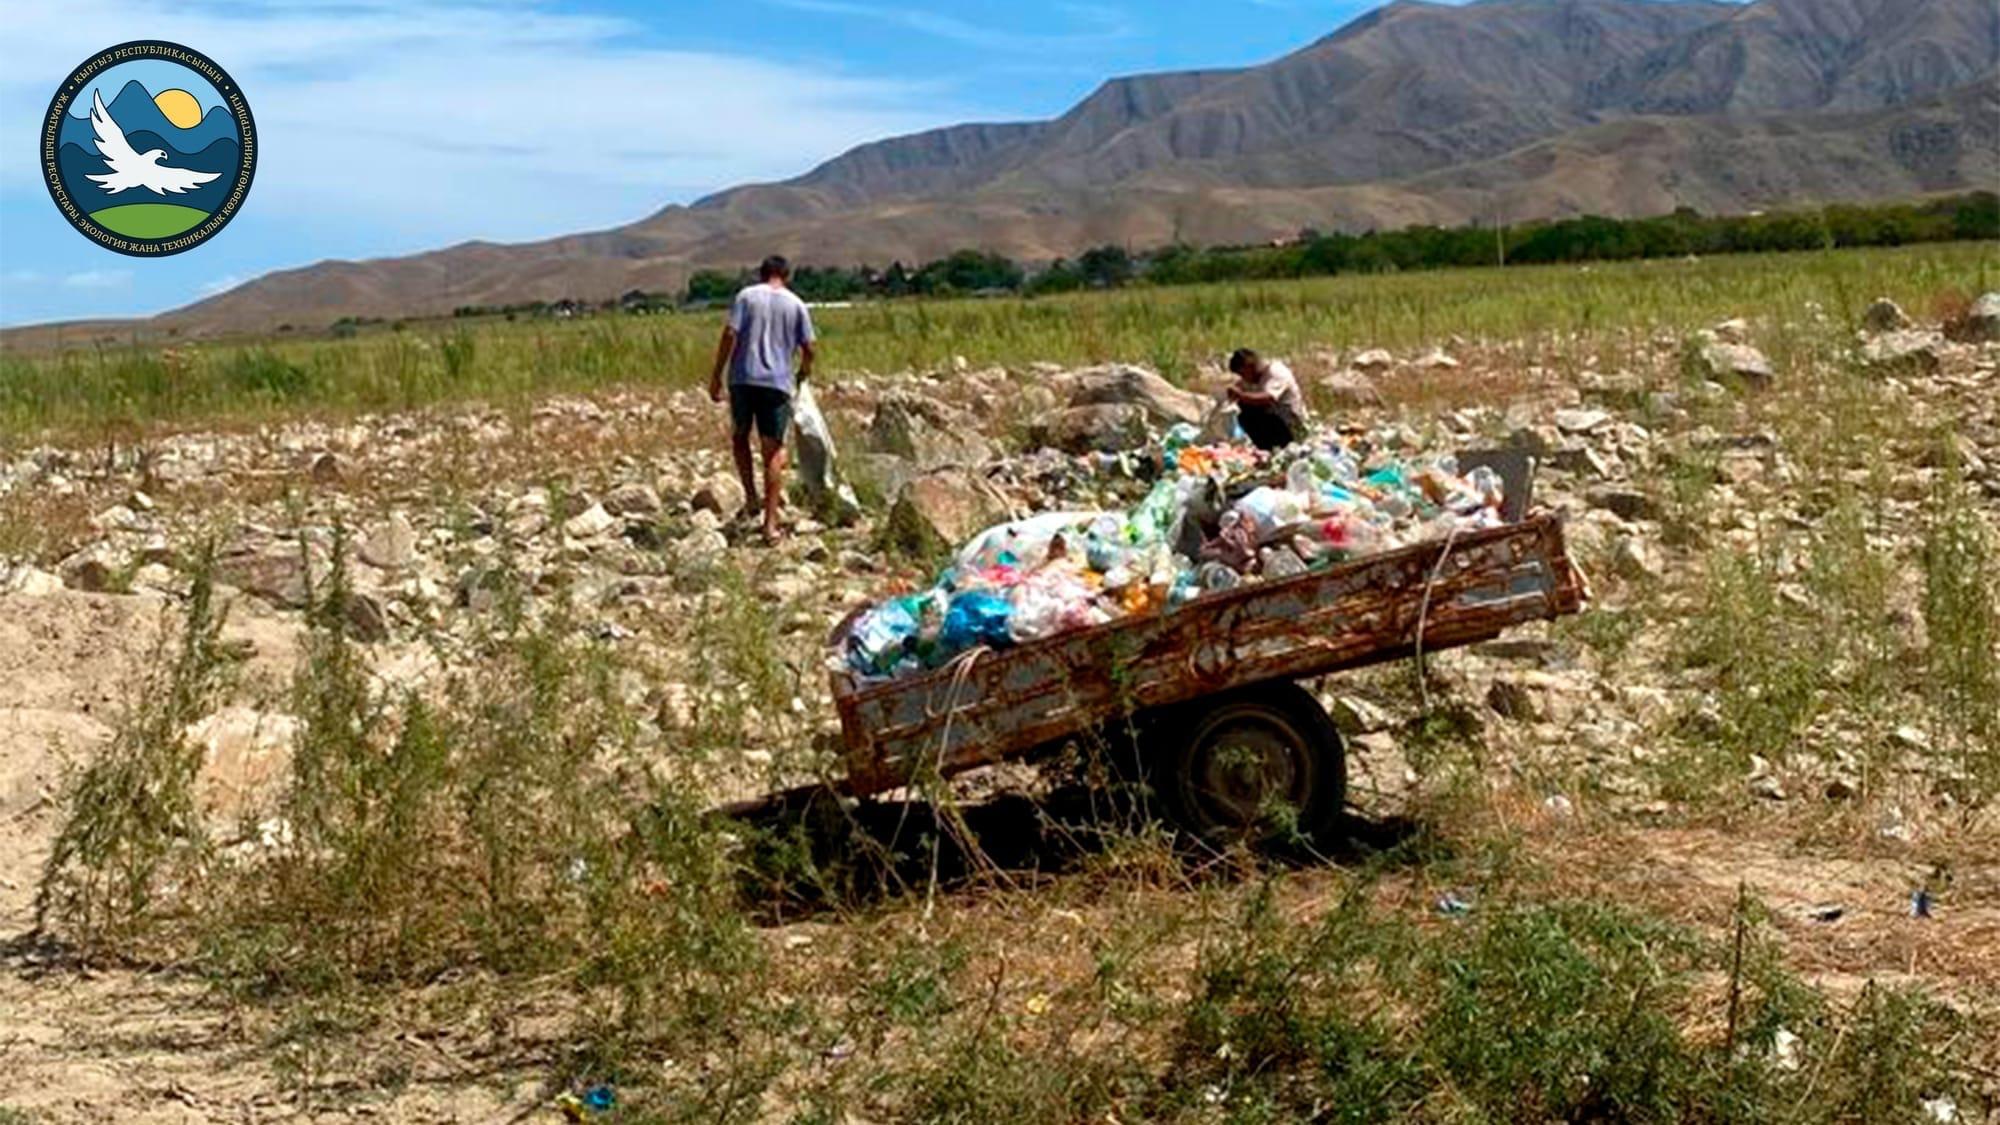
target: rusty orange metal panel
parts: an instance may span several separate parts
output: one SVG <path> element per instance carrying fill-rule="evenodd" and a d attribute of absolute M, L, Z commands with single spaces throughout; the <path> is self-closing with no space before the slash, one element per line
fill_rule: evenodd
<path fill-rule="evenodd" d="M 1419 644 L 1433 652 L 1492 638 L 1513 624 L 1576 613 L 1585 601 L 1584 583 L 1567 555 L 1560 518 L 1543 514 L 1512 525 L 1394 551 L 1299 577 L 1208 596 L 1168 613 L 1123 620 L 1001 651 L 981 652 L 924 675 L 868 685 L 836 672 L 834 690 L 846 744 L 849 792 L 876 793 L 926 775 L 942 776 L 1012 757 L 1145 710 L 1271 680 L 1313 677 L 1407 655 Z"/>

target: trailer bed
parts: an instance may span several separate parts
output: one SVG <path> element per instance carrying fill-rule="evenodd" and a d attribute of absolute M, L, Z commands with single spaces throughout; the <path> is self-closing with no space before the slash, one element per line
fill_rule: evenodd
<path fill-rule="evenodd" d="M 1210 595 L 1168 612 L 1116 621 L 1003 650 L 971 653 L 943 669 L 889 681 L 863 681 L 845 672 L 833 673 L 833 689 L 846 745 L 847 792 L 862 796 L 1024 755 L 1144 711 L 1267 682 L 1307 678 L 1408 656 L 1418 647 L 1432 652 L 1491 639 L 1513 625 L 1576 613 L 1585 601 L 1584 582 L 1567 555 L 1560 517 L 1542 513 L 1508 525 L 1388 552 L 1297 577 Z"/>

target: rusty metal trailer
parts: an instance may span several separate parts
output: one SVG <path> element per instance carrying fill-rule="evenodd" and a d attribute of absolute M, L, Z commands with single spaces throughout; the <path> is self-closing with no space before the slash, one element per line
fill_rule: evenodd
<path fill-rule="evenodd" d="M 864 796 L 1006 760 L 1030 757 L 1094 732 L 1125 744 L 1165 808 L 1192 831 L 1217 837 L 1252 830 L 1282 807 L 1305 830 L 1331 825 L 1344 803 L 1345 754 L 1333 722 L 1298 680 L 1492 639 L 1513 625 L 1579 612 L 1586 598 L 1584 581 L 1567 554 L 1560 517 L 1515 513 L 1513 523 L 1400 549 L 1296 577 L 1209 595 L 1169 612 L 1117 621 L 1004 650 L 971 654 L 947 667 L 918 676 L 871 682 L 835 671 L 832 685 L 844 736 L 847 793 Z M 1510 491 L 1524 508 L 1526 488 Z"/>

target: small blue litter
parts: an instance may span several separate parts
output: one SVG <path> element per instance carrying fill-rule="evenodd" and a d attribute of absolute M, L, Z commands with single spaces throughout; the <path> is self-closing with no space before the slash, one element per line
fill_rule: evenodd
<path fill-rule="evenodd" d="M 1910 916 L 1914 918 L 1932 919 L 1933 898 L 1927 888 L 1918 888 L 1911 893 L 1910 900 Z"/>

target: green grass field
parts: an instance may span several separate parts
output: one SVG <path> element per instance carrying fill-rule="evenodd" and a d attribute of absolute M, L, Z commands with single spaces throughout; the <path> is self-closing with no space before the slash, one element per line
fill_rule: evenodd
<path fill-rule="evenodd" d="M 90 219 L 109 230 L 133 238 L 155 239 L 171 237 L 192 229 L 210 216 L 209 212 L 179 204 L 157 203 L 136 203 L 114 206 L 90 213 Z"/>
<path fill-rule="evenodd" d="M 974 365 L 1123 360 L 1147 363 L 1178 379 L 1237 345 L 1290 355 L 1314 347 L 1421 347 L 1458 339 L 1518 341 L 1536 346 L 1547 362 L 1616 366 L 1618 338 L 1634 341 L 1656 332 L 1682 333 L 1729 316 L 1803 322 L 1811 305 L 1852 326 L 1872 299 L 1888 295 L 1924 316 L 1940 298 L 2000 288 L 2000 258 L 1993 244 L 1963 243 L 1903 248 L 1607 264 L 1344 276 L 1294 281 L 1135 289 L 1031 299 L 897 301 L 819 314 L 826 375 L 941 370 L 961 356 Z M 608 314 L 571 321 L 426 321 L 342 339 L 282 333 L 265 339 L 68 348 L 60 352 L 0 354 L 0 434 L 397 408 L 464 399 L 517 401 L 539 395 L 630 386 L 686 386 L 705 378 L 721 314 L 671 313 L 647 316 Z"/>

